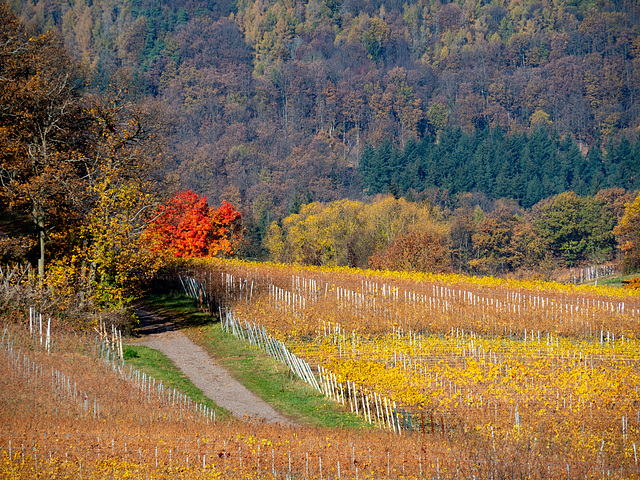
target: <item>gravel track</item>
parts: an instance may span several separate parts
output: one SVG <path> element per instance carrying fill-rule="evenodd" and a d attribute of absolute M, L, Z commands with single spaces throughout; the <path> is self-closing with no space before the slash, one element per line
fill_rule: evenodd
<path fill-rule="evenodd" d="M 174 328 L 173 324 L 145 309 L 139 307 L 137 311 L 140 321 L 140 327 L 139 332 L 142 338 L 130 343 L 138 345 L 143 345 L 157 350 L 164 354 L 209 398 L 219 406 L 229 411 L 237 418 L 256 421 L 293 426 L 293 422 L 279 413 L 271 406 L 230 376 L 228 372 L 223 368 L 203 349 L 194 343 L 181 332 Z"/>

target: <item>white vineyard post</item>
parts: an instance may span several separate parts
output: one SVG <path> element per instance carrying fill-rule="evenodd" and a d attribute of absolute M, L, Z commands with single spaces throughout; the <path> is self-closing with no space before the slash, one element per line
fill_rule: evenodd
<path fill-rule="evenodd" d="M 50 352 L 50 344 L 51 318 L 50 319 L 49 317 L 47 327 L 46 344 L 46 348 L 48 355 Z"/>

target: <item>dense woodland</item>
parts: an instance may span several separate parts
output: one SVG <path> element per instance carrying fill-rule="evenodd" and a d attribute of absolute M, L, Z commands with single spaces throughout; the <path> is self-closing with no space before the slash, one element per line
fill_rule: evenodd
<path fill-rule="evenodd" d="M 549 197 L 568 191 L 584 196 L 595 195 L 600 189 L 621 187 L 631 191 L 640 189 L 639 163 L 640 159 L 640 141 L 633 145 L 624 137 L 617 145 L 610 142 L 603 148 L 594 145 L 585 157 L 570 136 L 561 137 L 554 131 L 548 131 L 546 127 L 539 126 L 530 133 L 515 133 L 506 136 L 501 128 L 480 130 L 469 134 L 458 128 L 445 130 L 437 144 L 426 138 L 418 141 L 409 140 L 402 149 L 395 147 L 386 139 L 377 149 L 367 145 L 360 160 L 360 169 L 366 191 L 371 194 L 388 192 L 416 197 L 416 192 L 427 192 L 439 189 L 454 195 L 467 192 L 481 192 L 491 199 L 507 198 L 515 200 L 523 207 L 528 208 Z"/>
<path fill-rule="evenodd" d="M 182 184 L 219 203 L 224 199 L 253 210 L 257 219 L 266 209 L 279 218 L 302 196 L 325 201 L 393 190 L 395 181 L 402 190 L 439 188 L 451 191 L 480 191 L 493 198 L 514 198 L 527 208 L 546 196 L 574 188 L 578 194 L 592 194 L 605 187 L 637 188 L 639 156 L 637 143 L 640 109 L 640 7 L 636 1 L 505 1 L 411 2 L 346 0 L 205 2 L 142 0 L 9 2 L 27 23 L 40 29 L 55 28 L 98 86 L 122 74 L 136 83 L 138 95 L 162 100 L 174 115 L 170 143 Z M 383 175 L 373 182 L 362 153 L 384 147 L 384 141 L 403 152 L 399 159 L 403 176 L 417 175 L 410 181 Z M 564 177 L 550 184 L 536 171 L 560 156 Z M 534 132 L 537 127 L 546 127 L 547 136 Z M 507 161 L 517 172 L 504 171 Z"/>
<path fill-rule="evenodd" d="M 244 241 L 238 244 L 240 230 L 233 226 L 234 248 L 200 248 L 200 252 L 240 252 L 244 257 L 392 268 L 428 269 L 497 274 L 544 265 L 569 266 L 619 259 L 638 248 L 632 203 L 640 186 L 640 5 L 634 1 L 502 1 L 410 2 L 349 0 L 203 2 L 143 0 L 9 1 L 3 18 L 2 71 L 2 260 L 55 266 L 58 276 L 82 285 L 96 284 L 103 297 L 132 298 L 125 285 L 138 281 L 142 266 L 156 265 L 142 234 L 171 194 L 191 188 L 200 207 L 190 217 L 212 237 L 219 205 L 226 201 L 241 211 L 225 216 L 244 222 Z M 302 218 L 339 232 L 337 217 L 346 204 L 360 224 L 320 248 L 291 241 Z M 398 229 L 376 226 L 375 211 L 396 202 L 389 215 L 407 208 L 420 218 Z M 400 265 L 415 245 L 431 246 L 442 258 L 422 258 L 414 265 Z M 559 210 L 556 226 L 545 226 L 546 211 Z M 562 230 L 562 222 L 573 223 L 572 232 Z M 498 231 L 506 237 L 496 244 Z"/>

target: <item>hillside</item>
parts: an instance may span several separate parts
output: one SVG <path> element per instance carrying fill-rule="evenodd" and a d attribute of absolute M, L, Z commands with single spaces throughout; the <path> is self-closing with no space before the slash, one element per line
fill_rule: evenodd
<path fill-rule="evenodd" d="M 445 4 L 397 6 L 343 4 L 316 10 L 313 5 L 260 4 L 202 5 L 142 2 L 124 5 L 99 3 L 21 6 L 25 27 L 7 16 L 2 30 L 9 40 L 2 49 L 2 149 L 7 158 L 0 168 L 4 229 L 0 247 L 4 261 L 38 263 L 41 275 L 47 258 L 56 263 L 57 275 L 82 290 L 96 280 L 101 304 L 124 305 L 163 262 L 157 248 L 174 244 L 174 255 L 230 255 L 314 264 L 546 277 L 559 268 L 615 262 L 630 272 L 638 266 L 637 217 L 632 203 L 640 186 L 640 139 L 635 114 L 638 26 L 636 5 L 505 4 L 498 27 L 487 20 L 497 6 Z M 535 29 L 534 41 L 554 45 L 546 54 L 516 53 L 517 39 Z M 498 98 L 492 93 L 499 76 L 510 93 L 505 122 L 493 116 Z M 423 17 L 423 39 L 406 45 L 413 16 Z M 621 62 L 619 99 L 611 99 L 613 60 Z M 589 106 L 577 129 L 564 117 L 582 112 L 564 93 Z M 555 83 L 570 80 L 557 62 L 574 62 L 577 73 L 564 91 Z M 586 28 L 599 17 L 614 35 L 596 41 L 596 28 Z M 175 215 L 149 229 L 149 223 L 166 208 L 177 208 Z M 602 117 L 608 107 L 622 115 L 605 129 Z M 159 234 L 182 231 L 187 236 L 159 239 Z M 544 88 L 527 91 L 544 74 Z M 215 238 L 222 243 L 212 249 L 201 243 Z M 185 202 L 198 201 L 187 216 Z M 487 54 L 500 46 L 501 55 Z M 552 93 L 557 109 L 549 108 Z"/>
<path fill-rule="evenodd" d="M 56 318 L 40 330 L 37 315 L 25 316 L 15 311 L 3 319 L 0 343 L 0 424 L 1 476 L 11 478 L 67 477 L 80 478 L 277 478 L 400 479 L 441 478 L 603 478 L 623 479 L 637 477 L 638 418 L 638 297 L 620 290 L 592 287 L 575 287 L 543 282 L 511 282 L 452 275 L 401 274 L 215 260 L 182 263 L 192 276 L 172 277 L 174 284 L 186 285 L 204 311 L 220 304 L 221 319 L 212 321 L 191 305 L 199 320 L 193 322 L 182 312 L 179 328 L 211 352 L 222 337 L 234 347 L 239 370 L 247 370 L 250 355 L 263 376 L 272 375 L 275 363 L 281 367 L 271 382 L 271 402 L 295 389 L 295 408 L 314 400 L 316 418 L 341 411 L 337 427 L 281 426 L 229 418 L 207 400 L 196 402 L 179 390 L 143 372 L 124 359 L 113 330 L 96 324 L 96 332 L 71 331 Z M 306 377 L 297 368 L 301 359 L 311 366 Z"/>
<path fill-rule="evenodd" d="M 536 0 L 482 2 L 316 1 L 165 2 L 156 0 L 75 2 L 9 2 L 27 23 L 39 29 L 55 28 L 98 86 L 126 77 L 135 84 L 139 96 L 160 99 L 174 116 L 169 142 L 181 183 L 219 203 L 224 199 L 243 207 L 255 223 L 281 217 L 306 198 L 322 202 L 401 188 L 399 193 L 435 188 L 452 192 L 481 191 L 493 198 L 510 197 L 527 207 L 547 196 L 569 189 L 591 194 L 603 187 L 638 188 L 640 89 L 640 8 L 636 2 Z M 382 178 L 372 185 L 363 154 L 387 142 L 404 153 L 398 156 L 398 178 Z M 561 162 L 564 175 L 551 186 L 541 173 L 522 167 L 526 161 L 544 169 L 545 162 Z M 437 171 L 428 179 L 421 172 L 410 182 L 417 164 Z M 516 158 L 517 172 L 505 171 L 504 165 Z M 452 171 L 454 178 L 437 174 L 438 169 Z M 493 147 L 505 152 L 494 159 Z M 433 158 L 423 150 L 439 150 Z M 458 127 L 469 137 L 459 138 Z M 516 183 L 509 186 L 500 175 Z"/>

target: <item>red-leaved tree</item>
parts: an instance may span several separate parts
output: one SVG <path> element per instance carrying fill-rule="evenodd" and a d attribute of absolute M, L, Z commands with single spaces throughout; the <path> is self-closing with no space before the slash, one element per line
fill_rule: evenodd
<path fill-rule="evenodd" d="M 226 256 L 230 256 L 234 254 L 234 248 L 238 243 L 242 235 L 241 215 L 230 203 L 224 202 L 218 209 L 209 209 L 209 219 L 212 226 L 211 235 L 212 241 L 209 245 L 209 256 L 214 256 L 218 254 L 222 254 Z"/>
<path fill-rule="evenodd" d="M 147 234 L 154 250 L 166 252 L 178 257 L 201 257 L 221 255 L 229 256 L 234 254 L 234 247 L 239 242 L 242 232 L 241 215 L 231 204 L 224 202 L 222 206 L 216 209 L 209 207 L 206 196 L 199 197 L 196 193 L 187 190 L 178 193 L 167 203 L 159 207 L 158 216 L 147 229 Z"/>

